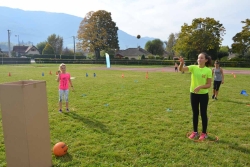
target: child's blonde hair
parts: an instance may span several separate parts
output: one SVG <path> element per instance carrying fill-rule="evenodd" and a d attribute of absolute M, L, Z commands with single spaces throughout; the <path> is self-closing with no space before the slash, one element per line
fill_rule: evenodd
<path fill-rule="evenodd" d="M 61 65 L 60 63 L 59 70 L 60 72 L 61 70 L 62 65 L 63 66 L 67 67 L 66 66 L 63 62 Z"/>

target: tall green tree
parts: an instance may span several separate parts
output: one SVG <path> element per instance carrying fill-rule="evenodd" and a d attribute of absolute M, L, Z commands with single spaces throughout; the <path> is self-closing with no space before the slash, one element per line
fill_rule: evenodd
<path fill-rule="evenodd" d="M 172 32 L 169 36 L 166 48 L 167 53 L 168 51 L 169 56 L 173 57 L 174 55 L 174 49 L 173 48 L 175 44 L 176 40 L 175 41 L 175 36 Z"/>
<path fill-rule="evenodd" d="M 48 42 L 42 52 L 43 56 L 45 54 L 55 54 L 53 47 L 52 47 Z"/>
<path fill-rule="evenodd" d="M 217 55 L 217 59 L 219 59 L 220 61 L 221 58 L 229 56 L 229 47 L 227 46 L 221 46 Z"/>
<path fill-rule="evenodd" d="M 187 57 L 189 59 L 196 59 L 198 54 L 201 52 L 206 52 L 212 56 L 212 59 L 217 59 L 217 52 L 218 52 L 223 39 L 224 38 L 222 38 L 226 30 L 225 29 L 221 23 L 213 18 L 212 18 L 206 17 L 208 18 L 197 18 L 193 19 L 191 26 L 185 23 L 184 24 L 181 28 L 181 33 L 180 31 L 179 36 L 177 39 L 175 47 L 174 45 L 174 50 L 180 53 L 181 53 L 185 54 L 183 56 Z"/>
<path fill-rule="evenodd" d="M 36 45 L 36 46 L 39 51 L 41 55 L 42 53 L 42 52 L 45 47 L 47 43 L 47 41 L 43 41 L 45 42 L 41 42 Z"/>
<path fill-rule="evenodd" d="M 100 58 L 100 51 L 103 50 L 115 49 L 119 49 L 118 38 L 118 33 L 117 35 L 118 27 L 116 27 L 116 23 L 112 20 L 111 13 L 104 10 L 100 10 L 96 12 L 92 11 L 88 13 L 87 14 L 80 24 L 78 32 L 78 38 L 79 42 L 77 45 L 77 47 L 91 52 L 95 52 L 95 58 L 98 59 Z"/>
<path fill-rule="evenodd" d="M 145 45 L 145 50 L 146 50 L 154 55 L 157 55 L 162 56 L 164 53 L 164 43 L 159 39 L 155 39 L 151 41 L 148 41 Z"/>
<path fill-rule="evenodd" d="M 47 38 L 47 42 L 51 45 L 54 50 L 55 55 L 56 54 L 60 54 L 62 53 L 63 43 L 63 37 L 58 36 L 60 35 L 53 34 L 51 35 Z"/>
<path fill-rule="evenodd" d="M 238 53 L 242 56 L 245 56 L 249 50 L 250 48 L 250 19 L 246 19 L 245 21 L 240 21 L 245 24 L 242 28 L 242 31 L 238 33 L 232 38 L 234 42 L 231 46 L 232 47 L 232 51 L 236 53 Z"/>

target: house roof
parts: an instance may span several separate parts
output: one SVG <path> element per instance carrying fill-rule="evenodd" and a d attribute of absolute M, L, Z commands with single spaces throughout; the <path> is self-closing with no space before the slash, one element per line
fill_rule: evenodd
<path fill-rule="evenodd" d="M 131 56 L 146 55 L 144 56 L 149 55 L 151 55 L 151 53 L 139 47 L 140 48 L 129 48 L 125 50 L 121 50 L 117 51 L 116 55 L 117 54 L 118 54 L 122 56 Z"/>
<path fill-rule="evenodd" d="M 13 49 L 14 52 L 20 52 L 25 53 L 26 49 L 27 51 L 28 46 L 14 46 Z"/>
<path fill-rule="evenodd" d="M 13 49 L 14 52 L 25 53 L 26 53 L 33 48 L 36 48 L 34 49 L 38 50 L 35 46 L 31 45 L 33 46 L 26 46 L 22 45 L 24 46 L 14 46 Z"/>

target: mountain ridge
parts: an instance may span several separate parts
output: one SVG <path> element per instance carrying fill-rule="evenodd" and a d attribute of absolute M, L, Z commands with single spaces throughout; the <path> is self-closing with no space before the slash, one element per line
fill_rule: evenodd
<path fill-rule="evenodd" d="M 10 42 L 14 45 L 18 45 L 18 39 L 20 43 L 24 42 L 29 43 L 35 45 L 40 42 L 46 41 L 47 37 L 53 34 L 58 35 L 64 39 L 64 47 L 73 48 L 74 45 L 73 36 L 77 36 L 77 32 L 80 24 L 83 18 L 63 13 L 58 13 L 39 11 L 27 11 L 20 9 L 5 7 L 0 6 L 0 23 L 5 23 L 0 25 L 0 42 L 8 42 L 8 34 L 7 30 L 10 30 L 11 33 L 10 38 Z M 146 37 L 142 37 L 139 39 L 119 29 L 118 26 L 118 37 L 120 49 L 134 48 L 139 46 L 144 48 L 145 44 L 150 40 L 154 40 L 156 38 Z"/>

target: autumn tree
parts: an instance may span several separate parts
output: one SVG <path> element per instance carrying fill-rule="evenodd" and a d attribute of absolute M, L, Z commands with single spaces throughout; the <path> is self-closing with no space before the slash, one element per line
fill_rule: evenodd
<path fill-rule="evenodd" d="M 36 45 L 36 46 L 39 51 L 41 55 L 42 53 L 42 52 L 45 47 L 47 43 L 47 41 L 43 41 L 45 42 L 41 42 Z"/>
<path fill-rule="evenodd" d="M 42 52 L 43 56 L 45 54 L 55 54 L 54 50 L 50 44 L 48 42 Z"/>
<path fill-rule="evenodd" d="M 78 32 L 78 36 L 79 43 L 77 43 L 77 47 L 90 52 L 94 52 L 95 54 L 95 58 L 98 59 L 100 58 L 100 51 L 103 50 L 114 49 L 118 49 L 119 47 L 117 30 L 118 32 L 118 27 L 116 27 L 116 23 L 112 21 L 111 13 L 104 10 L 100 10 L 96 12 L 91 12 L 87 13 L 87 14 L 80 24 Z"/>
<path fill-rule="evenodd" d="M 159 39 L 155 39 L 151 41 L 148 41 L 145 45 L 145 50 L 146 50 L 151 53 L 151 54 L 156 55 L 162 56 L 164 53 L 164 43 Z"/>
<path fill-rule="evenodd" d="M 232 51 L 236 53 L 238 53 L 242 56 L 246 56 L 248 51 L 249 53 L 250 51 L 250 30 L 249 32 L 250 28 L 250 19 L 245 19 L 247 20 L 243 21 L 240 22 L 246 24 L 242 27 L 242 31 L 238 33 L 232 38 L 234 42 L 231 46 L 232 47 Z"/>
<path fill-rule="evenodd" d="M 176 40 L 175 41 L 175 36 L 172 32 L 169 36 L 168 40 L 166 44 L 167 44 L 166 47 L 166 51 L 168 52 L 169 56 L 173 57 L 174 56 L 174 52 L 173 48 L 175 44 Z"/>
<path fill-rule="evenodd" d="M 47 39 L 47 42 L 51 45 L 54 50 L 55 55 L 56 54 L 60 54 L 62 53 L 63 43 L 63 38 L 58 35 L 56 37 L 56 34 L 54 34 L 50 35 Z"/>
<path fill-rule="evenodd" d="M 214 20 L 214 18 L 208 18 L 210 17 L 204 18 L 199 18 L 193 19 L 191 26 L 185 23 L 184 24 L 181 28 L 181 32 L 180 32 L 176 42 L 176 45 L 174 46 L 174 50 L 185 55 L 182 55 L 186 57 L 189 59 L 196 59 L 198 54 L 201 52 L 206 52 L 212 56 L 212 59 L 217 59 L 217 52 L 218 52 L 223 39 L 224 38 L 222 38 L 225 32 L 225 29 L 222 24 L 218 21 Z"/>

